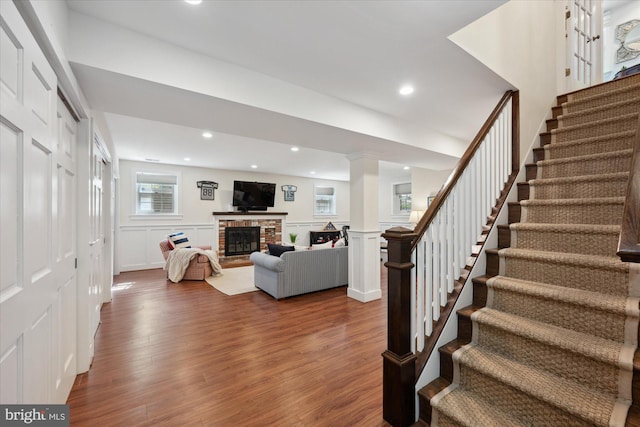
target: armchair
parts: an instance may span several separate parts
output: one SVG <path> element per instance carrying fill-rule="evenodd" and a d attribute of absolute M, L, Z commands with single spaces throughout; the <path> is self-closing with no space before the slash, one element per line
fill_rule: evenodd
<path fill-rule="evenodd" d="M 183 280 L 203 280 L 207 277 L 211 276 L 213 271 L 207 255 L 198 255 L 191 260 L 187 268 L 183 277 Z M 163 240 L 159 245 L 166 263 L 166 261 L 170 252 L 173 250 L 170 245 L 168 240 Z M 211 249 L 211 246 L 194 246 L 204 250 Z"/>

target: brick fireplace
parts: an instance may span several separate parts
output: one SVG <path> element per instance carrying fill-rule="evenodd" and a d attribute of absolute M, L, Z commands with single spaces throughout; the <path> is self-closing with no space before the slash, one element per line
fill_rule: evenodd
<path fill-rule="evenodd" d="M 266 243 L 282 243 L 282 231 L 287 213 L 280 213 L 258 212 L 254 213 L 230 212 L 214 212 L 214 222 L 216 226 L 218 239 L 217 246 L 220 262 L 223 267 L 235 264 L 250 264 L 249 260 L 250 254 L 232 255 L 227 254 L 226 250 L 229 246 L 226 241 L 228 233 L 226 229 L 239 228 L 244 228 L 259 227 L 259 240 L 257 250 L 262 251 L 266 250 Z M 249 245 L 252 251 L 254 248 Z"/>

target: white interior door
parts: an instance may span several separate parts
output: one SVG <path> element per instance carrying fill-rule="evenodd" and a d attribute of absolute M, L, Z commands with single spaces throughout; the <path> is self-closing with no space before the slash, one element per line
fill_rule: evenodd
<path fill-rule="evenodd" d="M 568 92 L 597 84 L 602 81 L 602 9 L 600 0 L 568 0 L 565 12 L 565 47 L 566 57 L 565 82 L 566 86 L 564 92 Z"/>
<path fill-rule="evenodd" d="M 9 1 L 0 1 L 0 154 L 0 316 L 0 402 L 4 404 L 17 403 L 64 403 L 70 379 L 75 373 L 74 361 L 75 329 L 75 299 L 71 292 L 75 284 L 75 242 L 64 242 L 66 233 L 75 234 L 75 221 L 65 216 L 69 211 L 75 211 L 74 139 L 70 135 L 63 141 L 58 141 L 57 80 L 55 75 L 13 3 Z"/>
<path fill-rule="evenodd" d="M 103 213 L 104 196 L 103 185 L 105 166 L 106 162 L 101 150 L 99 140 L 94 136 L 91 155 L 92 162 L 91 167 L 91 197 L 90 218 L 91 230 L 90 253 L 90 261 L 91 265 L 89 298 L 90 300 L 91 337 L 95 336 L 100 320 L 100 311 L 102 303 L 103 284 L 105 281 L 103 253 L 104 255 L 105 231 Z"/>
<path fill-rule="evenodd" d="M 77 312 L 76 296 L 77 288 L 76 262 L 77 258 L 76 245 L 77 232 L 76 209 L 76 196 L 77 175 L 76 171 L 78 128 L 77 123 L 61 99 L 59 97 L 58 102 L 57 116 L 56 185 L 57 202 L 55 214 L 55 261 L 56 281 L 59 285 L 58 294 L 59 330 L 61 334 L 57 338 L 55 393 L 56 397 L 55 401 L 65 401 L 73 385 L 77 371 L 77 338 L 76 334 Z"/>

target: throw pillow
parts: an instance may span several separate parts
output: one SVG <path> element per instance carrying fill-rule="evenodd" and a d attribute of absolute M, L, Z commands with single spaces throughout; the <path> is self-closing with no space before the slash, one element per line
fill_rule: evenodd
<path fill-rule="evenodd" d="M 287 246 L 276 244 L 271 243 L 267 243 L 268 250 L 270 255 L 276 256 L 280 257 L 284 252 L 290 251 L 294 251 L 296 247 L 292 246 Z"/>
<path fill-rule="evenodd" d="M 340 238 L 335 242 L 334 247 L 342 247 L 346 246 L 344 238 Z"/>
<path fill-rule="evenodd" d="M 183 232 L 179 232 L 173 233 L 167 236 L 169 242 L 173 249 L 180 248 L 190 248 L 191 246 L 187 237 Z"/>
<path fill-rule="evenodd" d="M 333 247 L 333 241 L 329 241 L 321 244 L 313 244 L 312 247 L 313 250 L 324 249 L 329 249 Z"/>

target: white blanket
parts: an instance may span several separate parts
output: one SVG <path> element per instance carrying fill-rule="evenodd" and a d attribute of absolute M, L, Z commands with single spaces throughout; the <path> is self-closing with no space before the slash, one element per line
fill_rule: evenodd
<path fill-rule="evenodd" d="M 200 255 L 207 255 L 213 271 L 213 275 L 222 275 L 222 270 L 218 261 L 216 253 L 212 250 L 205 250 L 198 248 L 177 248 L 170 252 L 164 267 L 164 270 L 168 270 L 168 276 L 169 280 L 175 283 L 180 282 L 182 279 L 191 259 Z"/>

